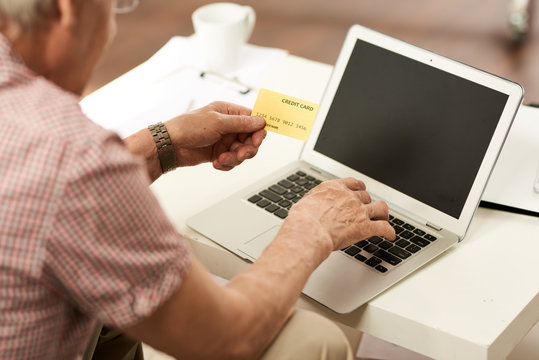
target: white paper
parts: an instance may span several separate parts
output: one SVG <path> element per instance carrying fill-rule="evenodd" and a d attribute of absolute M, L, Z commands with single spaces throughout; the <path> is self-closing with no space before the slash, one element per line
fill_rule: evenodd
<path fill-rule="evenodd" d="M 521 106 L 515 119 L 486 188 L 482 200 L 531 211 L 539 212 L 539 194 L 533 190 L 539 164 L 539 109 L 527 106 Z"/>

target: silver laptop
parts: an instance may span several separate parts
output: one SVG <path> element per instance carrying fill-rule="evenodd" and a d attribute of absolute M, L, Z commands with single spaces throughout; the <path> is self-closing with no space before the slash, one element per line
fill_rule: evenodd
<path fill-rule="evenodd" d="M 298 160 L 258 182 L 188 219 L 188 226 L 243 258 L 254 261 L 274 237 L 292 205 L 310 189 L 325 180 L 351 176 L 364 181 L 372 198 L 386 201 L 390 209 L 390 219 L 398 234 L 397 241 L 390 242 L 378 237 L 362 240 L 348 248 L 332 253 L 311 276 L 302 292 L 308 296 L 340 314 L 352 311 L 463 239 L 523 96 L 522 88 L 514 83 L 355 24 L 349 31 L 321 102 L 314 126 Z"/>

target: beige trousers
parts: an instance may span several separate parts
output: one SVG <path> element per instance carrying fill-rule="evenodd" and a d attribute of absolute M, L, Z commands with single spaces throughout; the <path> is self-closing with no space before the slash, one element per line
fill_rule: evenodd
<path fill-rule="evenodd" d="M 285 325 L 278 336 L 259 359 L 262 360 L 353 360 L 354 356 L 347 338 L 338 326 L 331 321 L 315 313 L 298 309 Z M 104 327 L 96 330 L 83 356 L 83 360 L 143 360 L 142 349 L 140 343 L 129 339 L 117 331 Z"/>
<path fill-rule="evenodd" d="M 261 357 L 260 360 L 308 360 L 312 359 L 329 360 L 352 360 L 355 358 L 350 345 L 345 335 L 339 327 L 332 321 L 322 316 L 312 312 L 301 310 L 297 310 L 282 330 L 278 336 Z"/>

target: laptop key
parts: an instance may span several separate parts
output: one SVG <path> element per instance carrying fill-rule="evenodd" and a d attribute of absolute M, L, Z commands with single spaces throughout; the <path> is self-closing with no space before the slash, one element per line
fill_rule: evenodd
<path fill-rule="evenodd" d="M 289 200 L 291 200 L 295 198 L 297 196 L 293 193 L 289 192 L 285 194 L 284 193 L 283 197 Z"/>
<path fill-rule="evenodd" d="M 265 199 L 264 199 L 260 200 L 260 201 L 256 203 L 256 205 L 262 208 L 263 208 L 269 205 L 270 203 L 271 205 L 271 202 Z"/>
<path fill-rule="evenodd" d="M 360 249 L 354 246 L 352 246 L 345 250 L 345 253 L 351 256 L 354 256 L 360 252 Z"/>
<path fill-rule="evenodd" d="M 410 230 L 411 231 L 415 229 L 416 228 L 412 225 L 407 223 L 406 223 L 401 226 L 407 230 Z"/>
<path fill-rule="evenodd" d="M 397 235 L 398 234 L 399 234 L 405 230 L 401 227 L 397 225 L 396 225 L 392 227 L 394 228 L 395 231 Z"/>
<path fill-rule="evenodd" d="M 286 193 L 288 191 L 282 187 L 278 185 L 273 185 L 269 187 L 270 190 L 280 195 L 282 195 Z"/>
<path fill-rule="evenodd" d="M 254 195 L 247 200 L 252 203 L 257 203 L 260 199 L 261 201 L 262 197 L 258 195 Z"/>
<path fill-rule="evenodd" d="M 411 242 L 422 247 L 424 247 L 430 244 L 430 242 L 429 241 L 422 238 L 418 236 L 414 236 L 414 237 L 410 239 Z"/>
<path fill-rule="evenodd" d="M 423 237 L 426 239 L 430 241 L 435 241 L 437 238 L 436 237 L 429 234 L 427 234 Z"/>
<path fill-rule="evenodd" d="M 268 190 L 264 190 L 258 194 L 268 199 L 273 202 L 279 202 L 282 198 L 276 194 Z"/>
<path fill-rule="evenodd" d="M 305 175 L 307 174 L 302 171 L 297 171 L 296 173 L 297 175 L 302 177 L 307 176 Z"/>
<path fill-rule="evenodd" d="M 418 246 L 414 244 L 412 244 L 407 247 L 406 246 L 406 250 L 412 253 L 415 253 L 419 251 L 420 249 L 421 251 L 421 247 Z"/>
<path fill-rule="evenodd" d="M 396 256 L 395 256 L 381 249 L 380 249 L 373 254 L 374 255 L 386 262 L 394 266 L 399 264 L 399 263 L 403 261 Z"/>
<path fill-rule="evenodd" d="M 279 209 L 281 208 L 279 206 L 274 204 L 271 204 L 266 207 L 265 208 L 266 211 L 274 213 L 272 212 L 274 212 Z"/>
<path fill-rule="evenodd" d="M 355 260 L 356 259 L 360 261 L 363 262 L 367 259 L 364 255 L 360 254 L 358 254 L 355 256 Z"/>
<path fill-rule="evenodd" d="M 284 209 L 282 209 L 282 208 L 274 212 L 274 216 L 275 215 L 283 219 L 287 217 L 288 213 L 288 211 Z"/>
<path fill-rule="evenodd" d="M 291 182 L 285 179 L 282 180 L 277 183 L 284 188 L 288 189 L 294 186 L 295 185 Z"/>
<path fill-rule="evenodd" d="M 300 193 L 304 191 L 303 187 L 299 186 L 295 186 L 289 190 L 293 191 L 292 192 L 296 193 Z"/>
<path fill-rule="evenodd" d="M 388 272 L 387 271 L 388 269 L 381 265 L 378 265 L 374 268 L 377 270 L 382 273 Z"/>
<path fill-rule="evenodd" d="M 383 261 L 378 258 L 374 256 L 369 259 L 370 260 L 365 261 L 365 264 L 370 265 L 368 266 L 375 267 L 377 265 L 378 265 Z"/>
<path fill-rule="evenodd" d="M 391 221 L 395 224 L 401 226 L 404 224 L 404 221 L 398 218 L 395 218 Z"/>
<path fill-rule="evenodd" d="M 308 182 L 308 180 L 304 179 L 300 179 L 296 181 L 296 184 L 300 186 L 303 186 L 307 184 Z"/>
<path fill-rule="evenodd" d="M 378 247 L 372 244 L 367 244 L 369 245 L 366 245 L 363 249 L 368 252 L 370 253 L 374 253 L 377 249 L 378 251 Z"/>
<path fill-rule="evenodd" d="M 357 242 L 355 245 L 361 248 L 365 247 L 368 243 L 367 240 L 364 240 Z"/>
<path fill-rule="evenodd" d="M 317 186 L 317 185 L 313 183 L 309 183 L 305 185 L 305 188 L 310 190 L 311 189 Z"/>
<path fill-rule="evenodd" d="M 426 232 L 420 229 L 416 229 L 412 232 L 420 236 L 422 236 L 426 234 Z"/>
<path fill-rule="evenodd" d="M 386 250 L 392 247 L 394 245 L 391 242 L 387 241 L 384 240 L 382 243 L 378 244 L 379 247 L 385 250 Z"/>
<path fill-rule="evenodd" d="M 389 249 L 388 252 L 397 256 L 402 259 L 405 259 L 412 255 L 411 254 L 411 253 L 397 246 L 396 246 Z"/>
<path fill-rule="evenodd" d="M 415 235 L 411 232 L 407 230 L 406 230 L 398 235 L 405 239 L 409 239 Z"/>
<path fill-rule="evenodd" d="M 291 202 L 287 200 L 284 199 L 278 203 L 281 207 L 285 208 L 291 205 Z"/>
<path fill-rule="evenodd" d="M 382 242 L 382 238 L 381 238 L 377 236 L 374 236 L 370 238 L 369 237 L 368 241 L 374 244 L 378 244 L 378 243 Z"/>
<path fill-rule="evenodd" d="M 299 176 L 295 174 L 293 174 L 287 177 L 287 179 L 291 181 L 296 181 L 298 178 L 299 180 Z"/>
<path fill-rule="evenodd" d="M 394 243 L 400 247 L 404 248 L 408 246 L 410 243 L 409 241 L 402 239 L 397 241 Z"/>

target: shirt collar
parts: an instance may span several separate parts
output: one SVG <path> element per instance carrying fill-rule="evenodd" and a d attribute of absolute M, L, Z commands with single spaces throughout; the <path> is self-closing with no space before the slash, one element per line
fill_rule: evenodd
<path fill-rule="evenodd" d="M 15 50 L 10 41 L 0 32 L 0 83 L 4 83 L 9 80 L 13 80 L 15 76 L 19 81 L 24 80 L 29 80 L 37 76 L 24 64 L 23 60 L 21 57 Z"/>

